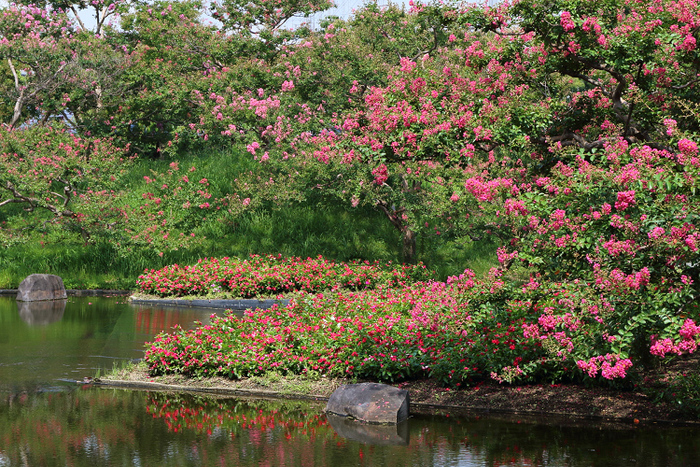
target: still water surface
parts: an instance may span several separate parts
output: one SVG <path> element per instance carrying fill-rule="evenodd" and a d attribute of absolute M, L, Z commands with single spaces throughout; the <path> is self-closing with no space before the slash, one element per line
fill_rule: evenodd
<path fill-rule="evenodd" d="M 683 427 L 581 425 L 488 417 L 413 416 L 404 426 L 376 431 L 341 423 L 322 414 L 323 405 L 293 401 L 278 402 L 132 391 L 81 386 L 70 381 L 94 375 L 98 368 L 109 369 L 117 362 L 142 357 L 143 342 L 176 324 L 191 328 L 194 320 L 207 321 L 212 311 L 129 305 L 124 298 L 70 298 L 64 309 L 22 311 L 12 298 L 0 297 L 0 466 L 325 466 L 700 466 L 700 429 Z"/>

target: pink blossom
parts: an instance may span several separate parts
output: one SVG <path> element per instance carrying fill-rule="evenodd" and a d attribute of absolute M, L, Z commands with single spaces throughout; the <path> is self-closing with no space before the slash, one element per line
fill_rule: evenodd
<path fill-rule="evenodd" d="M 572 31 L 576 27 L 571 15 L 568 11 L 563 11 L 560 16 L 560 23 L 566 32 Z"/>
<path fill-rule="evenodd" d="M 661 237 L 665 234 L 665 229 L 661 227 L 655 227 L 648 233 L 648 237 L 651 239 L 657 239 Z"/>
<path fill-rule="evenodd" d="M 698 147 L 696 143 L 687 139 L 681 139 L 678 143 L 678 147 L 680 152 L 686 156 L 693 156 L 698 154 Z"/>
<path fill-rule="evenodd" d="M 505 214 L 523 215 L 527 215 L 528 211 L 523 201 L 516 199 L 510 198 L 505 201 L 504 206 Z"/>
<path fill-rule="evenodd" d="M 497 257 L 500 264 L 504 264 L 518 257 L 518 251 L 514 251 L 510 253 L 508 253 L 505 247 L 501 247 L 497 249 Z"/>
<path fill-rule="evenodd" d="M 589 377 L 593 378 L 597 376 L 600 370 L 604 379 L 626 378 L 626 373 L 633 365 L 630 359 L 622 359 L 619 355 L 609 354 L 602 356 L 593 357 L 588 360 L 577 360 L 577 366 L 587 373 Z"/>
<path fill-rule="evenodd" d="M 256 153 L 256 150 L 260 148 L 260 144 L 258 142 L 254 142 L 246 146 L 247 151 L 253 155 L 257 154 Z"/>
<path fill-rule="evenodd" d="M 385 164 L 382 164 L 371 171 L 375 178 L 374 181 L 379 186 L 383 185 L 388 179 L 388 170 Z"/>
<path fill-rule="evenodd" d="M 668 136 L 672 136 L 675 132 L 677 127 L 677 121 L 673 119 L 667 118 L 669 119 L 664 119 L 663 122 L 666 128 L 666 133 Z"/>
<path fill-rule="evenodd" d="M 617 196 L 617 200 L 615 204 L 615 208 L 620 211 L 627 209 L 631 205 L 635 203 L 635 190 L 629 190 L 631 191 L 618 192 Z"/>
<path fill-rule="evenodd" d="M 687 52 L 689 52 L 693 51 L 696 47 L 696 41 L 695 37 L 690 34 L 688 34 L 684 39 L 683 43 L 678 46 L 678 50 L 683 50 Z"/>
<path fill-rule="evenodd" d="M 538 322 L 541 327 L 546 331 L 551 331 L 560 323 L 562 319 L 560 316 L 556 316 L 548 314 L 543 314 L 538 318 Z"/>

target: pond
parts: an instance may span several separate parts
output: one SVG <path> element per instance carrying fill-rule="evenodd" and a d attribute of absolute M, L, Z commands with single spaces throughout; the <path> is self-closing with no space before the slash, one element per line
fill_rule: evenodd
<path fill-rule="evenodd" d="M 323 404 L 294 401 L 273 401 L 99 388 L 75 384 L 75 380 L 112 368 L 115 363 L 143 356 L 143 342 L 173 325 L 192 326 L 194 320 L 207 321 L 212 311 L 129 305 L 124 297 L 70 298 L 64 309 L 29 313 L 19 309 L 13 298 L 0 297 L 0 466 L 206 466 L 210 465 L 269 466 L 684 466 L 700 465 L 700 432 L 697 428 L 620 425 L 607 425 L 484 416 L 415 415 L 400 427 L 378 428 L 345 424 L 322 414 Z"/>

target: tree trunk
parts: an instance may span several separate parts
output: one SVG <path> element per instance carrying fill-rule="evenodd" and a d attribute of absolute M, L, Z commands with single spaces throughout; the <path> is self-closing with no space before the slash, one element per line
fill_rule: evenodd
<path fill-rule="evenodd" d="M 417 259 L 417 243 L 416 239 L 417 235 L 414 231 L 408 228 L 404 228 L 402 231 L 402 262 L 409 264 L 415 264 Z"/>
<path fill-rule="evenodd" d="M 20 85 L 19 76 L 14 67 L 11 59 L 7 59 L 8 64 L 13 76 L 14 80 L 15 88 L 18 93 L 18 97 L 15 103 L 13 111 L 13 116 L 9 124 L 10 129 L 13 129 L 21 117 L 22 108 L 24 101 L 24 89 Z"/>

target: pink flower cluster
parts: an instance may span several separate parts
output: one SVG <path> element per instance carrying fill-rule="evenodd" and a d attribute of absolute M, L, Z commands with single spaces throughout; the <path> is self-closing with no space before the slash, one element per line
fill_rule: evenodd
<path fill-rule="evenodd" d="M 571 15 L 572 14 L 567 11 L 563 11 L 560 15 L 560 23 L 566 32 L 569 32 L 575 29 L 576 27 Z"/>
<path fill-rule="evenodd" d="M 465 189 L 479 200 L 482 201 L 492 201 L 500 188 L 505 188 L 510 192 L 517 193 L 517 188 L 515 187 L 512 179 L 499 178 L 487 181 L 485 181 L 480 178 L 468 178 L 465 183 Z"/>
<path fill-rule="evenodd" d="M 698 336 L 700 336 L 700 326 L 697 326 L 692 319 L 686 319 L 683 324 L 679 332 L 680 337 L 680 341 L 675 341 L 669 338 L 661 339 L 653 338 L 650 353 L 657 356 L 662 357 L 668 354 L 672 354 L 681 355 L 685 353 L 694 353 L 698 346 Z"/>
<path fill-rule="evenodd" d="M 601 289 L 608 290 L 616 290 L 625 289 L 638 290 L 643 286 L 648 285 L 651 275 L 650 270 L 646 267 L 634 273 L 628 275 L 621 270 L 616 268 L 608 272 L 604 272 L 598 267 L 595 274 L 595 282 Z"/>
<path fill-rule="evenodd" d="M 635 190 L 629 190 L 631 191 L 618 192 L 617 196 L 617 200 L 614 206 L 616 210 L 622 211 L 626 209 L 635 203 Z"/>
<path fill-rule="evenodd" d="M 593 357 L 588 360 L 578 360 L 577 363 L 578 368 L 586 372 L 590 378 L 595 378 L 600 371 L 601 376 L 607 380 L 618 378 L 622 379 L 626 377 L 628 371 L 633 365 L 631 360 L 627 358 L 622 359 L 619 355 L 611 354 L 607 354 L 602 356 Z"/>

